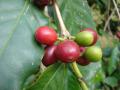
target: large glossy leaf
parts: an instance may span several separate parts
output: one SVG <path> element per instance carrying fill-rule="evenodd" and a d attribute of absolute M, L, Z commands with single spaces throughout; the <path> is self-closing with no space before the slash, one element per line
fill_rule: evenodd
<path fill-rule="evenodd" d="M 77 81 L 75 77 L 75 75 L 74 77 L 70 71 L 69 71 L 68 67 L 64 64 L 58 64 L 48 67 L 48 69 L 41 75 L 40 76 L 36 83 L 32 83 L 34 84 L 27 89 L 28 90 L 81 90 L 79 83 L 77 83 Z"/>
<path fill-rule="evenodd" d="M 0 0 L 0 90 L 21 90 L 26 79 L 32 74 L 37 71 L 39 66 L 40 60 L 42 56 L 43 51 L 42 47 L 37 44 L 34 39 L 34 34 L 35 28 L 42 25 L 46 25 L 48 21 L 36 8 L 32 6 L 30 1 L 28 0 Z"/>

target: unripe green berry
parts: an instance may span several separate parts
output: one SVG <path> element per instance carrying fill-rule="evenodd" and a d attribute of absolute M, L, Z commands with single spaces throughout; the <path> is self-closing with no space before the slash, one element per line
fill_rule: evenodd
<path fill-rule="evenodd" d="M 85 52 L 84 55 L 85 58 L 91 62 L 96 62 L 102 59 L 102 52 L 101 48 L 100 48 L 96 46 L 90 46 L 92 47 L 88 47 Z"/>
<path fill-rule="evenodd" d="M 75 37 L 75 41 L 81 46 L 89 46 L 93 45 L 97 42 L 98 36 L 96 31 L 90 28 L 86 28 L 86 29 L 79 32 Z"/>
<path fill-rule="evenodd" d="M 80 45 L 84 46 L 88 46 L 91 45 L 92 41 L 93 43 L 93 35 L 90 33 L 86 31 L 78 33 L 75 37 L 76 37 L 75 41 Z"/>

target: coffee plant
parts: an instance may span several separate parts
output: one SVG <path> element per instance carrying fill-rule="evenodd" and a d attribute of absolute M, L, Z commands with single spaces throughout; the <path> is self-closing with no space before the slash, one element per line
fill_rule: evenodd
<path fill-rule="evenodd" d="M 120 36 L 120 29 L 119 24 L 120 16 L 119 9 L 120 1 L 118 0 L 82 0 L 21 0 L 0 0 L 0 90 L 120 90 L 120 54 L 120 42 L 119 44 Z"/>

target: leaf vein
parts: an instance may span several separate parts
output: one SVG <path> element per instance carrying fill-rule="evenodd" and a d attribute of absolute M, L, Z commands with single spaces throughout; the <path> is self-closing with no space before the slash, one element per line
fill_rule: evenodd
<path fill-rule="evenodd" d="M 9 43 L 16 29 L 16 28 L 18 25 L 22 16 L 23 15 L 25 10 L 26 10 L 26 8 L 28 5 L 28 0 L 26 0 L 26 1 L 19 15 L 18 16 L 17 21 L 16 19 L 16 24 L 15 25 L 10 33 L 9 37 L 6 41 L 3 48 L 2 48 L 0 52 L 0 56 L 3 54 Z"/>

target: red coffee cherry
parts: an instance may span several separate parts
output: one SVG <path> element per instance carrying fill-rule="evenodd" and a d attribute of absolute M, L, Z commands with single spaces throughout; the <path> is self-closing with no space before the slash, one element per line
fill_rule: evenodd
<path fill-rule="evenodd" d="M 83 57 L 79 57 L 76 62 L 81 65 L 84 66 L 88 65 L 89 64 L 91 63 L 86 59 Z"/>
<path fill-rule="evenodd" d="M 54 43 L 57 39 L 57 34 L 54 29 L 47 26 L 43 26 L 38 28 L 37 29 L 35 33 L 35 37 L 38 42 L 42 44 L 51 45 L 55 44 Z"/>
<path fill-rule="evenodd" d="M 98 38 L 97 32 L 94 30 L 90 28 L 87 28 L 83 30 L 78 33 L 75 37 L 75 41 L 81 46 L 90 46 L 96 43 Z"/>
<path fill-rule="evenodd" d="M 50 0 L 32 0 L 33 4 L 39 8 L 42 9 L 44 9 L 45 6 L 49 4 Z"/>
<path fill-rule="evenodd" d="M 46 66 L 48 66 L 55 63 L 57 60 L 55 56 L 54 52 L 57 46 L 53 45 L 54 46 L 50 46 L 46 48 L 44 56 L 42 60 L 42 63 Z"/>
<path fill-rule="evenodd" d="M 79 46 L 80 54 L 81 57 L 84 53 L 86 48 L 81 46 Z"/>
<path fill-rule="evenodd" d="M 60 43 L 59 44 L 56 49 L 55 52 L 56 57 L 61 61 L 66 63 L 76 61 L 79 56 L 80 56 L 80 52 L 79 47 L 74 41 L 68 40 L 66 40 Z"/>
<path fill-rule="evenodd" d="M 120 32 L 119 30 L 116 34 L 117 38 L 120 39 Z"/>
<path fill-rule="evenodd" d="M 93 42 L 91 45 L 93 45 L 97 42 L 98 38 L 98 35 L 96 31 L 90 28 L 86 28 L 85 30 L 88 31 L 93 34 L 94 37 Z"/>

